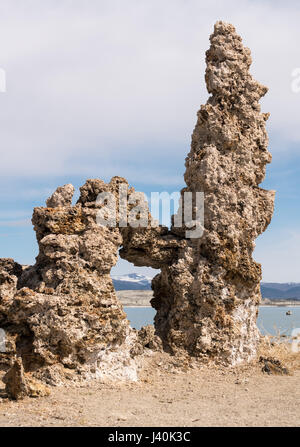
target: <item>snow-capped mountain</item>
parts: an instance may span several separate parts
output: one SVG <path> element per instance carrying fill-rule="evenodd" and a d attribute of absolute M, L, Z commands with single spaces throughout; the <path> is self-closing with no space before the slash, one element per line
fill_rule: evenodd
<path fill-rule="evenodd" d="M 300 300 L 300 283 L 286 283 L 282 284 L 278 283 L 261 283 L 261 287 L 262 297 L 276 300 L 277 299 L 291 299 Z M 132 274 L 120 275 L 112 275 L 112 278 L 114 285 L 116 291 L 127 290 L 151 290 L 151 284 L 152 278 L 141 274 L 131 273 Z"/>
<path fill-rule="evenodd" d="M 131 274 L 121 275 L 112 275 L 112 278 L 114 286 L 116 291 L 125 290 L 151 290 L 151 284 L 152 278 L 140 274 L 132 273 Z"/>

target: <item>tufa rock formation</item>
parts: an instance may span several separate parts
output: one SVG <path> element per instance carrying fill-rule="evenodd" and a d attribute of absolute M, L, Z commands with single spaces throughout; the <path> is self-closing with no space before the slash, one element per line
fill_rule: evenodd
<path fill-rule="evenodd" d="M 248 71 L 251 63 L 250 50 L 244 47 L 233 26 L 218 21 L 210 38 L 211 45 L 206 54 L 207 68 L 205 78 L 210 97 L 198 113 L 198 120 L 192 136 L 191 150 L 186 159 L 185 183 L 178 215 L 185 209 L 186 192 L 192 193 L 194 218 L 197 219 L 196 192 L 204 192 L 204 229 L 202 237 L 188 238 L 185 225 L 180 228 L 174 224 L 177 216 L 173 216 L 171 229 L 154 225 L 144 198 L 139 199 L 141 224 L 125 226 L 122 219 L 130 217 L 134 206 L 129 200 L 124 207 L 118 201 L 119 187 L 125 184 L 127 200 L 134 191 L 123 178 L 115 177 L 107 184 L 100 180 L 88 180 L 80 189 L 78 204 L 72 205 L 73 185 L 59 187 L 48 200 L 46 208 L 35 208 L 32 220 L 40 249 L 35 265 L 24 269 L 11 259 L 0 259 L 0 327 L 6 331 L 6 352 L 0 355 L 2 369 L 8 370 L 5 378 L 7 393 L 14 398 L 33 395 L 39 381 L 55 386 L 67 380 L 84 380 L 101 377 L 136 380 L 140 357 L 147 348 L 160 349 L 161 345 L 172 354 L 208 359 L 233 365 L 255 357 L 259 335 L 256 322 L 260 293 L 261 268 L 252 258 L 256 237 L 264 231 L 270 222 L 273 211 L 274 192 L 258 187 L 265 175 L 265 165 L 271 161 L 265 125 L 268 115 L 260 112 L 259 100 L 268 89 L 254 80 Z M 152 305 L 156 310 L 155 331 L 148 326 L 139 332 L 131 328 L 121 305 L 117 299 L 109 272 L 116 263 L 119 248 L 121 257 L 139 266 L 150 266 L 161 270 L 152 283 L 154 294 Z M 111 193 L 118 204 L 115 225 L 103 226 L 97 224 L 97 214 L 106 207 L 96 199 L 100 193 Z M 148 224 L 142 225 L 142 217 L 148 217 Z"/>
<path fill-rule="evenodd" d="M 271 156 L 267 150 L 268 140 L 265 123 L 269 115 L 260 112 L 259 99 L 267 92 L 266 88 L 253 79 L 249 72 L 251 61 L 250 50 L 244 47 L 233 26 L 222 22 L 217 22 L 210 38 L 211 45 L 206 54 L 207 67 L 205 77 L 208 91 L 211 95 L 206 104 L 200 108 L 196 125 L 192 137 L 191 149 L 186 160 L 185 182 L 187 186 L 182 191 L 181 213 L 184 206 L 184 192 L 204 192 L 204 235 L 195 239 L 185 239 L 185 228 L 177 228 L 173 225 L 169 234 L 182 238 L 175 257 L 171 256 L 159 265 L 152 261 L 153 247 L 158 246 L 153 233 L 149 239 L 147 234 L 128 230 L 121 256 L 138 265 L 147 265 L 161 268 L 161 273 L 153 279 L 154 298 L 152 304 L 157 311 L 155 322 L 156 331 L 162 339 L 165 347 L 173 353 L 187 352 L 194 356 L 213 359 L 234 365 L 243 361 L 248 361 L 255 356 L 259 335 L 256 323 L 260 293 L 261 268 L 252 258 L 255 238 L 267 228 L 273 214 L 274 191 L 267 191 L 259 187 L 265 176 L 265 165 L 271 161 Z M 147 251 L 147 256 L 140 254 L 142 250 Z"/>
<path fill-rule="evenodd" d="M 6 331 L 7 351 L 3 356 L 12 359 L 17 355 L 24 371 L 19 364 L 7 363 L 13 368 L 6 375 L 7 388 L 12 396 L 22 396 L 27 388 L 22 386 L 22 391 L 11 392 L 16 386 L 10 386 L 9 382 L 26 383 L 19 378 L 25 374 L 51 385 L 57 385 L 68 379 L 73 381 L 103 377 L 136 380 L 138 367 L 133 357 L 142 353 L 145 345 L 151 340 L 156 347 L 161 341 L 149 330 L 146 342 L 144 330 L 140 335 L 131 328 L 121 305 L 117 299 L 110 275 L 111 268 L 117 261 L 118 252 L 122 239 L 119 228 L 99 226 L 96 221 L 96 216 L 102 205 L 95 202 L 99 193 L 106 192 L 117 195 L 119 182 L 128 187 L 126 180 L 115 176 L 108 185 L 100 180 L 88 180 L 81 190 L 80 198 L 74 207 L 71 202 L 74 189 L 71 184 L 58 188 L 48 200 L 46 208 L 35 208 L 32 219 L 39 246 L 39 252 L 35 265 L 24 270 L 11 260 L 1 260 L 0 267 L 1 286 L 0 327 Z M 133 188 L 128 188 L 127 194 L 134 192 Z"/>

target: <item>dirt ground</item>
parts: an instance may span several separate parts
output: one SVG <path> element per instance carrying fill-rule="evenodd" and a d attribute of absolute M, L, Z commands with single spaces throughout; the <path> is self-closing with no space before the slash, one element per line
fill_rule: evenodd
<path fill-rule="evenodd" d="M 241 368 L 223 369 L 205 366 L 185 370 L 177 367 L 176 363 L 164 354 L 158 353 L 149 357 L 137 383 L 112 383 L 93 382 L 75 387 L 61 387 L 53 388 L 50 397 L 35 399 L 29 398 L 15 402 L 2 397 L 0 404 L 0 426 L 138 426 L 300 426 L 300 370 L 296 370 L 292 375 L 268 375 L 261 372 L 261 363 Z"/>

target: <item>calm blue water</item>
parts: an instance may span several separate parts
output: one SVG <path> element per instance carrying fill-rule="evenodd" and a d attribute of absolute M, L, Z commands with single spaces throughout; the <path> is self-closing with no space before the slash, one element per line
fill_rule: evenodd
<path fill-rule="evenodd" d="M 132 327 L 136 329 L 140 329 L 141 327 L 149 324 L 153 324 L 153 320 L 156 312 L 154 308 L 148 307 L 124 307 L 124 311 L 126 312 L 128 320 L 130 321 Z"/>
<path fill-rule="evenodd" d="M 290 334 L 293 328 L 300 328 L 300 306 L 273 307 L 261 306 L 259 310 L 259 314 L 257 324 L 262 334 L 277 335 L 279 330 L 281 334 L 291 335 Z M 143 326 L 149 324 L 153 324 L 153 319 L 155 315 L 155 309 L 148 307 L 136 307 L 138 308 L 125 307 L 124 309 L 127 314 L 129 320 L 133 328 L 139 329 Z M 291 311 L 293 315 L 287 316 L 286 314 L 287 311 Z"/>

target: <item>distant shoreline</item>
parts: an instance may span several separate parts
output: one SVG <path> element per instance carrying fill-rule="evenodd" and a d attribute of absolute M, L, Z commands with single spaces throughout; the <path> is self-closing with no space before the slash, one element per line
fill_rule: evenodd
<path fill-rule="evenodd" d="M 261 307 L 280 307 L 284 308 L 289 307 L 294 307 L 296 308 L 300 306 L 300 302 L 299 304 L 262 304 L 258 306 Z M 152 306 L 143 304 L 141 305 L 136 305 L 138 304 L 133 305 L 126 303 L 122 303 L 123 307 L 130 308 L 152 308 Z"/>
<path fill-rule="evenodd" d="M 263 299 L 260 305 L 260 306 L 271 307 L 296 307 L 300 306 L 300 301 L 289 301 L 291 300 L 283 301 L 277 301 L 279 302 L 274 301 L 268 302 L 264 302 L 264 300 Z"/>
<path fill-rule="evenodd" d="M 284 308 L 289 307 L 293 307 L 291 308 L 295 307 L 295 308 L 300 306 L 300 302 L 299 304 L 277 304 L 279 305 L 275 304 L 262 304 L 258 306 L 261 307 L 280 307 Z"/>
<path fill-rule="evenodd" d="M 123 306 L 123 307 L 130 308 L 152 308 L 152 306 L 148 305 L 137 305 L 123 304 L 122 302 Z"/>
<path fill-rule="evenodd" d="M 123 290 L 121 291 L 116 291 L 117 297 L 124 307 L 129 307 L 133 308 L 146 307 L 144 308 L 152 307 L 150 302 L 153 297 L 153 290 Z M 269 298 L 263 298 L 258 306 L 263 307 L 296 307 L 300 306 L 300 301 L 294 300 L 289 299 L 289 300 L 282 299 L 276 300 L 272 300 Z"/>

